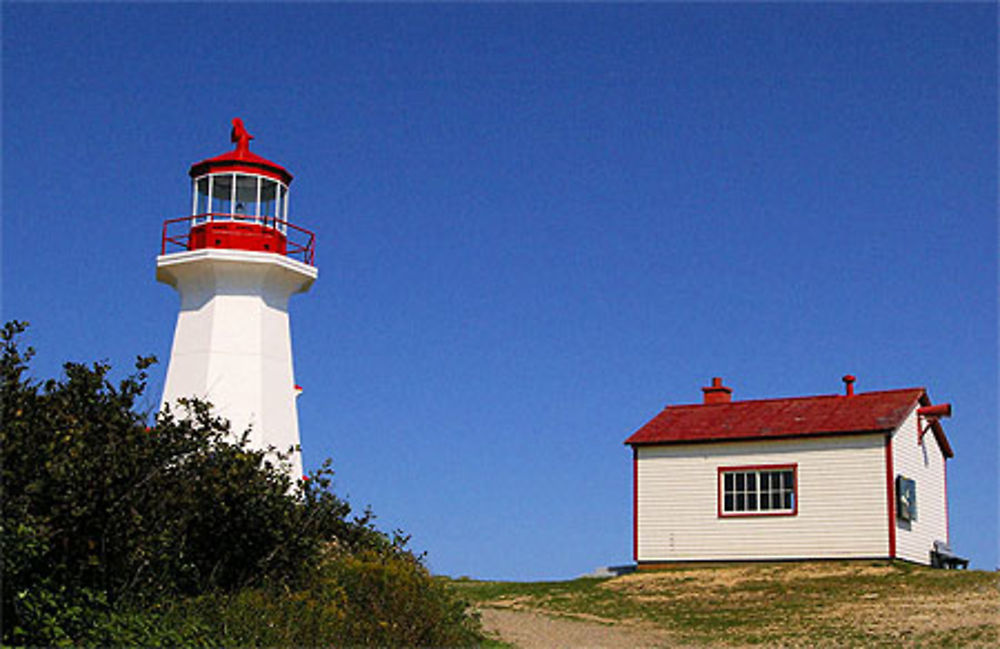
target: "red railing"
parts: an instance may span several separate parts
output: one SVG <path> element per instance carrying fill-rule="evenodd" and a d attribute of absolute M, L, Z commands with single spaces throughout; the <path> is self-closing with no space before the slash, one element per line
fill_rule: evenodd
<path fill-rule="evenodd" d="M 209 223 L 239 223 L 260 226 L 262 230 L 280 234 L 285 240 L 284 250 L 271 252 L 298 259 L 309 265 L 315 265 L 315 233 L 286 221 L 273 217 L 255 217 L 236 214 L 218 213 L 206 213 L 196 215 L 164 220 L 161 241 L 161 254 L 167 254 L 168 246 L 189 250 L 204 247 L 228 247 L 226 246 L 193 246 L 191 236 L 192 229 Z"/>

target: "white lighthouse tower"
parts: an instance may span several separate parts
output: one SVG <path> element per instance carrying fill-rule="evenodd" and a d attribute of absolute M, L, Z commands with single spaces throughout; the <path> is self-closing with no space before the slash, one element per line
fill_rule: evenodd
<path fill-rule="evenodd" d="M 212 403 L 215 413 L 230 420 L 234 434 L 240 435 L 249 428 L 251 446 L 261 449 L 271 446 L 283 452 L 299 444 L 296 398 L 299 390 L 294 381 L 288 310 L 289 296 L 308 290 L 316 278 L 313 233 L 288 222 L 288 187 L 293 177 L 286 169 L 249 151 L 250 136 L 239 119 L 234 119 L 231 139 L 236 145 L 235 150 L 193 164 L 189 173 L 192 179 L 192 215 L 165 221 L 156 279 L 177 289 L 181 299 L 162 402 L 175 410 L 177 398 L 197 397 Z M 302 476 L 301 454 L 292 455 L 292 478 Z"/>

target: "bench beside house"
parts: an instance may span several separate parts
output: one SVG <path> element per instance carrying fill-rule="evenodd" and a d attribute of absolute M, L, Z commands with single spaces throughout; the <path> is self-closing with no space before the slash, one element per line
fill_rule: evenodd
<path fill-rule="evenodd" d="M 969 560 L 956 555 L 951 549 L 950 545 L 944 541 L 936 540 L 933 545 L 933 549 L 931 553 L 931 565 L 938 568 L 965 569 L 968 567 Z"/>
<path fill-rule="evenodd" d="M 924 387 L 854 393 L 854 377 L 845 376 L 845 394 L 759 400 L 733 401 L 732 390 L 715 377 L 700 404 L 669 406 L 624 441 L 633 450 L 633 556 L 640 570 L 674 562 L 707 561 L 840 559 L 899 559 L 930 565 L 954 555 L 947 549 L 948 525 L 946 460 L 954 456 L 939 419 L 950 415 L 949 404 L 932 405 Z"/>

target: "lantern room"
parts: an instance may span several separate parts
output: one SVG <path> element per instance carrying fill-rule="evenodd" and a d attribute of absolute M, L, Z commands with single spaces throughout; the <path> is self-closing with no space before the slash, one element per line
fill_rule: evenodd
<path fill-rule="evenodd" d="M 285 168 L 249 151 L 249 141 L 254 138 L 246 130 L 241 120 L 233 119 L 231 139 L 236 146 L 234 150 L 193 164 L 189 172 L 192 182 L 191 216 L 170 220 L 165 223 L 161 254 L 166 254 L 168 247 L 179 247 L 189 250 L 220 248 L 266 252 L 299 257 L 306 263 L 313 264 L 314 234 L 290 223 L 288 219 L 289 194 L 288 189 L 292 176 Z"/>

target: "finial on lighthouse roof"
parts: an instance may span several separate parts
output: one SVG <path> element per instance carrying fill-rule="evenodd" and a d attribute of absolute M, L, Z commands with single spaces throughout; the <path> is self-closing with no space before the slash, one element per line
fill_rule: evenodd
<path fill-rule="evenodd" d="M 236 150 L 243 152 L 249 151 L 249 141 L 255 138 L 245 129 L 243 122 L 240 118 L 234 118 L 232 122 L 231 141 L 237 144 Z"/>
<path fill-rule="evenodd" d="M 236 148 L 214 157 L 203 160 L 192 165 L 189 174 L 192 178 L 198 178 L 204 175 L 229 172 L 236 172 L 267 176 L 279 180 L 287 186 L 292 180 L 292 175 L 281 166 L 254 153 L 249 150 L 249 141 L 255 138 L 246 130 L 241 118 L 234 118 L 232 122 L 231 141 L 236 144 Z"/>

